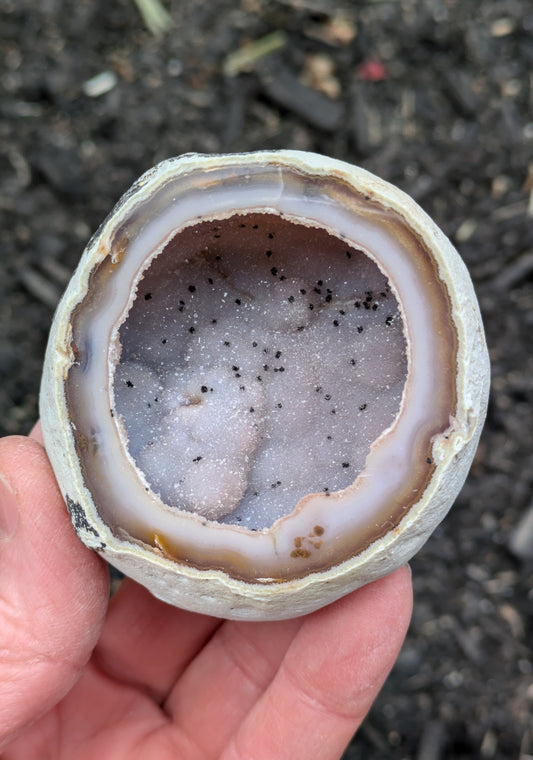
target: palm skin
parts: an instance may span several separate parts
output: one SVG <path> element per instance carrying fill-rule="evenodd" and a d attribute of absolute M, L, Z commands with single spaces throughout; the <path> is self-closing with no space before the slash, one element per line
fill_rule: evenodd
<path fill-rule="evenodd" d="M 281 622 L 253 623 L 226 621 L 171 608 L 128 579 L 109 603 L 106 563 L 80 543 L 73 531 L 36 427 L 30 438 L 13 437 L 0 440 L 0 748 L 3 760 L 140 760 L 145 758 L 191 760 L 337 760 L 369 709 L 396 658 L 407 629 L 412 605 L 410 574 L 406 567 L 306 617 Z"/>

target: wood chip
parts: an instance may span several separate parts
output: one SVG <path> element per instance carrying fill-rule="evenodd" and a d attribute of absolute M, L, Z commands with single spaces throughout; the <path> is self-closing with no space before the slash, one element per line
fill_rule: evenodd
<path fill-rule="evenodd" d="M 283 30 L 278 30 L 256 40 L 251 41 L 242 47 L 230 53 L 226 58 L 223 65 L 223 71 L 226 76 L 232 77 L 242 72 L 253 70 L 256 64 L 265 58 L 282 49 L 287 43 L 288 39 L 286 34 Z"/>
<path fill-rule="evenodd" d="M 344 108 L 342 104 L 303 84 L 294 73 L 284 66 L 279 65 L 264 73 L 261 79 L 263 87 L 267 95 L 277 104 L 299 116 L 316 128 L 328 131 L 335 131 L 341 124 L 344 114 Z"/>

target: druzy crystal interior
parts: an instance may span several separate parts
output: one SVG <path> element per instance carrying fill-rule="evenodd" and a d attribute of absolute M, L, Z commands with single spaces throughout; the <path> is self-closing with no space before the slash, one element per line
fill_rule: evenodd
<path fill-rule="evenodd" d="M 291 513 L 306 494 L 337 492 L 351 485 L 363 468 L 372 443 L 395 422 L 407 373 L 406 345 L 398 305 L 386 276 L 366 254 L 325 231 L 270 214 L 240 214 L 227 219 L 204 222 L 180 231 L 146 269 L 137 284 L 136 297 L 118 334 L 120 359 L 114 378 L 115 409 L 127 433 L 129 452 L 151 488 L 166 505 L 216 520 L 257 530 L 270 527 L 278 519 Z"/>
<path fill-rule="evenodd" d="M 140 546 L 189 568 L 219 572 L 250 583 L 276 583 L 328 570 L 356 556 L 399 525 L 426 490 L 435 471 L 433 443 L 453 433 L 457 402 L 457 336 L 450 314 L 450 297 L 425 238 L 397 211 L 369 192 L 358 191 L 333 164 L 324 169 L 321 157 L 265 154 L 259 156 L 181 157 L 147 173 L 120 202 L 90 247 L 65 304 L 71 306 L 62 388 L 84 493 L 88 492 L 103 525 L 127 547 Z"/>

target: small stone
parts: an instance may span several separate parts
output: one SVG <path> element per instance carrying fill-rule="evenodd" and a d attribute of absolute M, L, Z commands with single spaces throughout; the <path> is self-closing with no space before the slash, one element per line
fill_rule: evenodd
<path fill-rule="evenodd" d="M 533 559 L 533 503 L 521 518 L 518 524 L 512 532 L 509 541 L 509 548 L 514 555 L 523 560 L 528 560 Z"/>

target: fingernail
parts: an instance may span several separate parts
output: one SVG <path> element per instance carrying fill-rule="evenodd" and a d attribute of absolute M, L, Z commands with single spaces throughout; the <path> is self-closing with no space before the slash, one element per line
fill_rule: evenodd
<path fill-rule="evenodd" d="M 14 535 L 18 526 L 19 518 L 19 514 L 16 494 L 7 480 L 0 473 L 0 541 L 10 540 Z"/>

